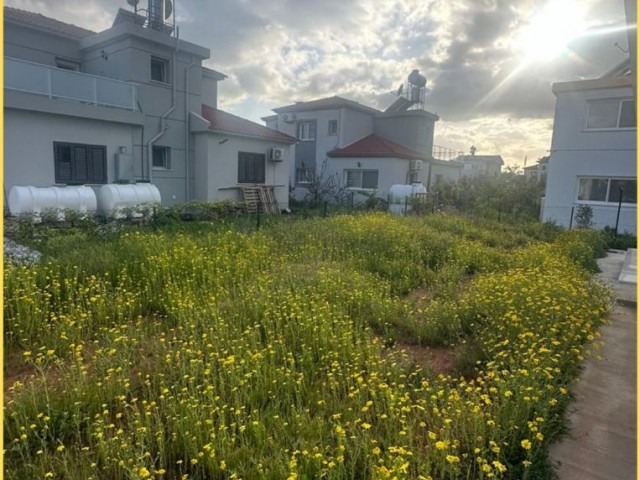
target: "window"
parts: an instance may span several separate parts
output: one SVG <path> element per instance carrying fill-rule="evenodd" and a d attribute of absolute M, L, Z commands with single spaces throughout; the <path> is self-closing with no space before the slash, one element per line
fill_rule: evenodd
<path fill-rule="evenodd" d="M 311 141 L 315 139 L 315 122 L 300 122 L 298 125 L 298 139 L 302 141 Z"/>
<path fill-rule="evenodd" d="M 103 184 L 107 182 L 106 151 L 106 146 L 79 144 L 61 142 L 53 142 L 54 154 L 54 161 L 55 183 L 75 185 L 88 184 Z"/>
<path fill-rule="evenodd" d="M 252 153 L 246 152 L 238 152 L 238 183 L 265 183 L 265 154 Z"/>
<path fill-rule="evenodd" d="M 170 161 L 170 148 L 163 146 L 155 146 L 155 144 L 152 148 L 152 167 L 155 169 L 163 169 L 167 170 L 171 168 Z"/>
<path fill-rule="evenodd" d="M 315 182 L 315 168 L 296 168 L 296 183 L 303 184 L 309 184 Z"/>
<path fill-rule="evenodd" d="M 336 120 L 329 120 L 328 125 L 328 135 L 337 135 L 338 131 L 338 121 Z"/>
<path fill-rule="evenodd" d="M 57 68 L 74 71 L 80 71 L 80 63 L 75 61 L 67 60 L 60 58 L 56 57 L 55 59 L 56 65 Z"/>
<path fill-rule="evenodd" d="M 620 189 L 622 189 L 622 202 L 636 204 L 637 202 L 637 179 L 623 178 L 589 178 L 583 177 L 579 179 L 577 200 L 588 202 L 601 202 L 618 203 L 620 196 Z"/>
<path fill-rule="evenodd" d="M 608 100 L 590 102 L 588 108 L 587 129 L 603 129 L 626 128 L 636 128 L 635 104 L 633 100 L 612 99 Z"/>
<path fill-rule="evenodd" d="M 378 170 L 367 170 L 345 169 L 345 188 L 351 188 L 368 189 L 373 190 L 378 188 Z"/>
<path fill-rule="evenodd" d="M 157 57 L 152 56 L 150 63 L 151 76 L 151 80 L 158 82 L 165 83 L 169 83 L 168 74 L 168 61 Z"/>

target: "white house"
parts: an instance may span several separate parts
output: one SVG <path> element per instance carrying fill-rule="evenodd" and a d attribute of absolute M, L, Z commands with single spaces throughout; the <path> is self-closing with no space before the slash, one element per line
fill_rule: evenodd
<path fill-rule="evenodd" d="M 633 87 L 634 75 L 627 60 L 600 78 L 557 83 L 551 88 L 556 97 L 553 134 L 542 217 L 543 221 L 551 221 L 566 227 L 575 226 L 575 214 L 582 205 L 592 207 L 594 228 L 614 227 L 618 224 L 618 231 L 636 234 L 637 175 L 636 152 L 636 111 Z"/>
<path fill-rule="evenodd" d="M 458 181 L 462 164 L 457 162 L 437 160 L 433 155 L 434 124 L 440 117 L 424 109 L 424 84 L 420 84 L 422 77 L 415 71 L 406 88 L 404 96 L 400 95 L 394 104 L 384 112 L 338 96 L 297 103 L 273 109 L 275 115 L 263 117 L 267 126 L 297 138 L 297 142 L 292 149 L 290 184 L 294 197 L 300 199 L 308 195 L 310 185 L 329 182 L 336 188 L 387 198 L 391 185 L 422 182 L 429 191 L 436 182 L 448 180 Z"/>
<path fill-rule="evenodd" d="M 210 57 L 209 49 L 178 38 L 175 18 L 165 17 L 164 0 L 148 0 L 147 8 L 130 11 L 119 9 L 111 27 L 101 32 L 95 32 L 35 13 L 8 7 L 4 9 L 4 61 L 5 69 L 4 98 L 4 183 L 5 199 L 13 185 L 52 186 L 150 182 L 158 187 L 164 205 L 197 199 L 206 200 L 241 198 L 240 189 L 248 185 L 265 185 L 273 187 L 281 209 L 288 205 L 289 147 L 296 139 L 217 109 L 217 83 L 227 77 L 221 73 L 204 66 L 203 62 Z"/>
<path fill-rule="evenodd" d="M 466 177 L 493 176 L 499 175 L 504 164 L 503 158 L 499 155 L 476 155 L 475 152 L 477 150 L 472 146 L 469 155 L 460 155 L 455 159 L 463 165 L 461 176 Z"/>

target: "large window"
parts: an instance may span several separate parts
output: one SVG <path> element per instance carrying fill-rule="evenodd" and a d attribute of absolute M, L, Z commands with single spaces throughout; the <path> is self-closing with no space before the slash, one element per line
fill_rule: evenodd
<path fill-rule="evenodd" d="M 54 154 L 55 183 L 75 185 L 88 184 L 103 184 L 107 182 L 106 150 L 106 146 L 80 144 L 60 142 L 53 142 Z"/>
<path fill-rule="evenodd" d="M 350 188 L 367 189 L 374 190 L 378 188 L 378 170 L 344 169 L 345 179 L 345 187 Z"/>
<path fill-rule="evenodd" d="M 296 183 L 301 184 L 312 184 L 315 180 L 315 168 L 296 168 Z"/>
<path fill-rule="evenodd" d="M 154 169 L 163 170 L 167 170 L 171 168 L 170 159 L 170 148 L 165 146 L 155 146 L 155 144 L 152 148 L 152 165 Z"/>
<path fill-rule="evenodd" d="M 248 152 L 238 152 L 238 183 L 265 183 L 265 154 L 252 153 Z"/>
<path fill-rule="evenodd" d="M 617 203 L 620 198 L 622 192 L 622 202 L 625 203 L 637 204 L 637 179 L 625 178 L 609 178 L 587 177 L 581 177 L 579 181 L 577 200 L 587 202 L 602 202 Z"/>
<path fill-rule="evenodd" d="M 169 72 L 168 64 L 170 63 L 166 60 L 161 58 L 151 56 L 150 67 L 151 73 L 150 78 L 154 81 L 164 83 L 169 83 L 168 70 Z"/>
<path fill-rule="evenodd" d="M 315 122 L 300 122 L 298 125 L 298 139 L 302 141 L 311 141 L 315 139 Z"/>
<path fill-rule="evenodd" d="M 594 129 L 634 128 L 636 125 L 635 104 L 633 100 L 629 99 L 609 99 L 590 102 L 588 108 L 587 129 Z"/>

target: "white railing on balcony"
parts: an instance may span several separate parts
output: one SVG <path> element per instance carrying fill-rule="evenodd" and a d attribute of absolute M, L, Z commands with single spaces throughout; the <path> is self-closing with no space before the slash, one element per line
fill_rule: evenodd
<path fill-rule="evenodd" d="M 4 88 L 48 96 L 50 98 L 61 98 L 74 100 L 93 105 L 125 109 L 133 111 L 137 109 L 136 86 L 130 83 L 98 76 L 53 67 L 8 57 L 4 57 Z"/>

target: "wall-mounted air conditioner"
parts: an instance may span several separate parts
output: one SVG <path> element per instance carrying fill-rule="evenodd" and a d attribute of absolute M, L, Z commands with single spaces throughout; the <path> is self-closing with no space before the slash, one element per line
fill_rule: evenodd
<path fill-rule="evenodd" d="M 413 171 L 417 171 L 421 170 L 422 165 L 422 161 L 420 160 L 411 160 L 410 165 L 410 170 Z"/>
<path fill-rule="evenodd" d="M 275 162 L 282 162 L 284 159 L 284 150 L 281 148 L 272 147 L 269 151 L 269 155 L 268 156 L 270 161 Z"/>
<path fill-rule="evenodd" d="M 282 118 L 285 123 L 294 123 L 296 119 L 296 117 L 295 113 L 285 113 Z"/>

